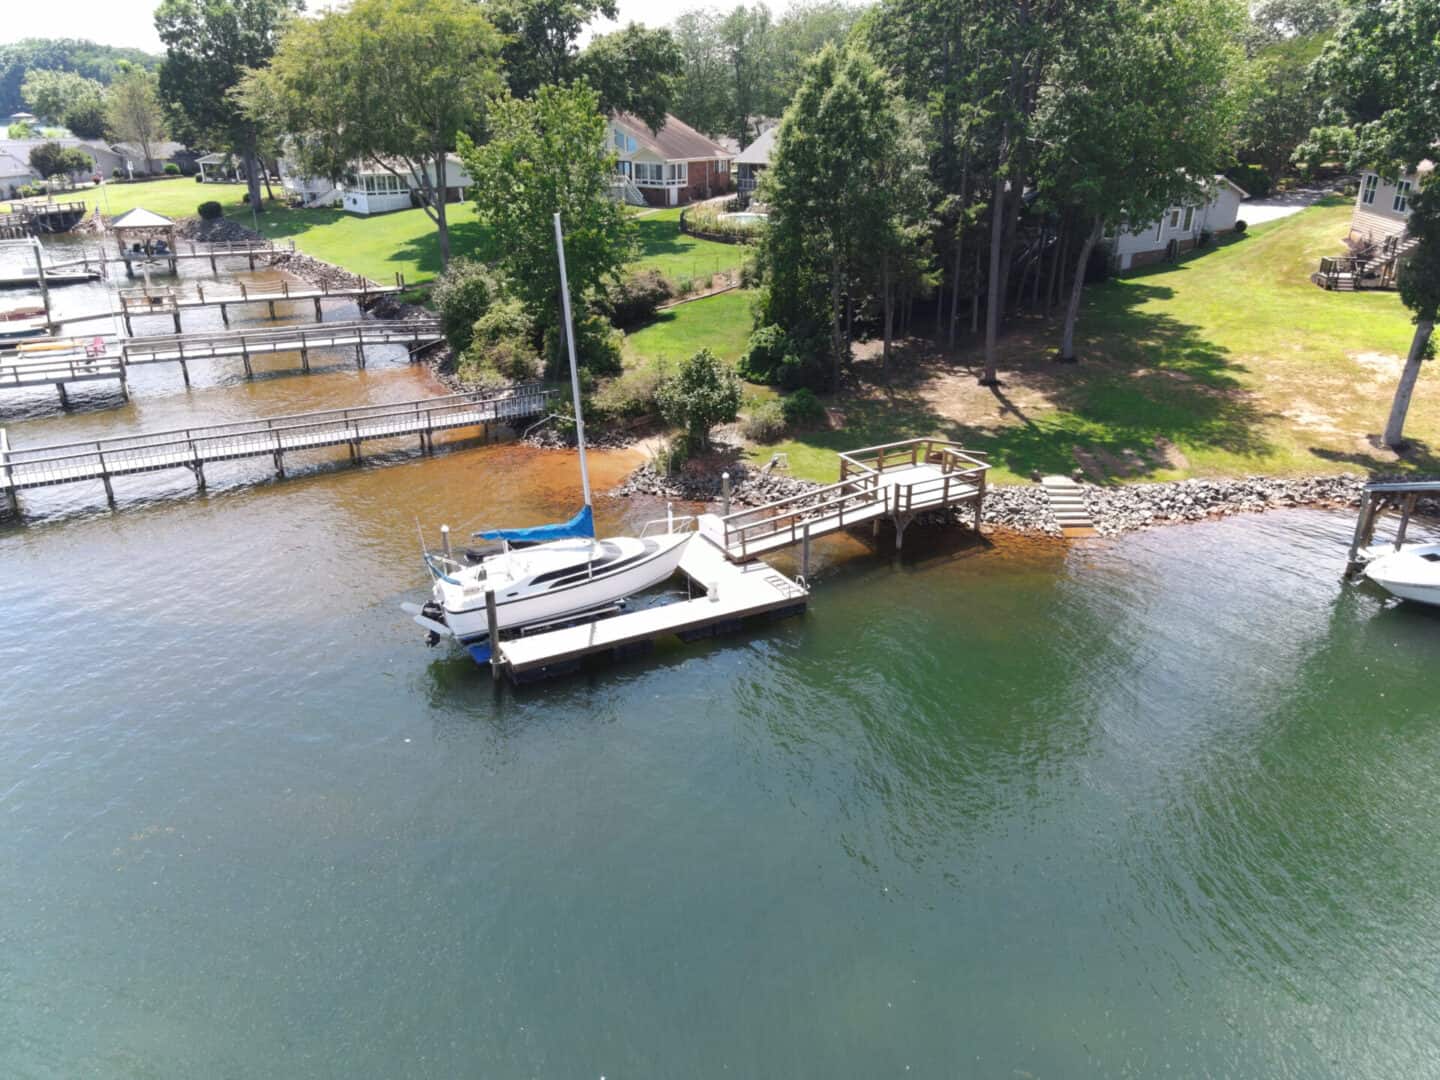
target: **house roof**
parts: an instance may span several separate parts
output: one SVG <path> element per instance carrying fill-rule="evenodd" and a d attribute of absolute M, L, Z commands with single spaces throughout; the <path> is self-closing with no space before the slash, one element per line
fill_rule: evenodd
<path fill-rule="evenodd" d="M 151 160 L 163 160 L 174 156 L 185 149 L 182 143 L 170 141 L 161 141 L 151 144 Z M 143 156 L 143 151 L 141 147 L 128 143 L 116 143 L 111 146 L 113 152 L 134 157 Z"/>
<path fill-rule="evenodd" d="M 636 138 L 638 144 L 667 161 L 686 161 L 719 158 L 727 159 L 734 156 L 719 144 L 667 113 L 665 123 L 658 132 L 652 132 L 645 122 L 633 114 L 618 111 L 611 119 Z"/>
<path fill-rule="evenodd" d="M 142 207 L 136 207 L 115 218 L 111 223 L 111 228 L 137 228 L 166 227 L 174 224 L 173 220 L 148 210 Z"/>
<path fill-rule="evenodd" d="M 230 160 L 230 155 L 217 153 L 209 153 L 196 159 L 197 163 L 207 165 L 224 163 Z"/>
<path fill-rule="evenodd" d="M 29 176 L 32 172 L 28 164 L 11 154 L 0 152 L 0 176 Z"/>
<path fill-rule="evenodd" d="M 1220 174 L 1215 174 L 1215 180 L 1227 185 L 1237 192 L 1242 200 L 1249 198 L 1249 194 L 1232 180 L 1225 176 Z"/>
<path fill-rule="evenodd" d="M 777 127 L 771 127 L 764 132 L 738 155 L 735 160 L 735 164 L 742 164 L 768 166 L 778 131 Z"/>

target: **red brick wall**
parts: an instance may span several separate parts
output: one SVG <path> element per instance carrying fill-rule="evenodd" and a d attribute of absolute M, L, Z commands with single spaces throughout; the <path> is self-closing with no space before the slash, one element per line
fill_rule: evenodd
<path fill-rule="evenodd" d="M 733 190 L 733 175 L 731 171 L 720 171 L 720 162 L 713 161 L 690 162 L 688 168 L 688 186 L 681 191 L 680 202 L 686 203 L 728 193 Z"/>

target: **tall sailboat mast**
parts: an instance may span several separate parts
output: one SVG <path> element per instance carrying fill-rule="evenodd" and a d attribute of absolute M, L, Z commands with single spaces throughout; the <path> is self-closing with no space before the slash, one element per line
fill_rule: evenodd
<path fill-rule="evenodd" d="M 560 273 L 562 307 L 565 324 L 565 338 L 568 350 L 580 467 L 585 507 L 591 506 L 591 494 L 586 455 L 586 447 L 573 325 L 567 275 L 560 213 L 556 212 L 553 218 Z"/>

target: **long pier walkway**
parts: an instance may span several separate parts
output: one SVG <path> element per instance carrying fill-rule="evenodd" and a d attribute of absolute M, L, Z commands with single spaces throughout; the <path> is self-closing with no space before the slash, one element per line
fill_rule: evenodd
<path fill-rule="evenodd" d="M 957 506 L 969 506 L 977 530 L 981 519 L 989 466 L 984 454 L 941 439 L 913 439 L 840 454 L 842 479 L 835 484 L 738 512 L 700 516 L 699 532 L 735 562 L 741 563 L 796 544 L 803 545 L 802 574 L 808 573 L 809 541 L 828 534 L 889 518 L 896 526 L 897 547 L 902 546 L 904 530 L 919 513 Z"/>
<path fill-rule="evenodd" d="M 229 307 L 261 303 L 268 304 L 270 317 L 277 318 L 275 304 L 281 302 L 313 301 L 316 322 L 322 321 L 322 301 L 336 299 L 356 301 L 362 309 L 375 300 L 404 291 L 403 277 L 397 274 L 395 285 L 380 285 L 364 280 L 357 286 L 317 286 L 307 283 L 292 287 L 288 282 L 253 289 L 243 282 L 237 283 L 238 289 L 207 289 L 202 282 L 196 284 L 193 294 L 179 288 L 151 286 L 119 290 L 120 313 L 127 335 L 133 334 L 132 318 L 159 315 L 171 315 L 176 334 L 182 333 L 181 313 L 186 310 L 218 308 L 225 326 L 229 326 Z M 94 317 L 112 318 L 110 313 Z M 83 321 L 70 318 L 67 322 Z"/>
<path fill-rule="evenodd" d="M 69 383 L 100 380 L 118 380 L 125 394 L 128 368 L 138 364 L 178 363 L 185 383 L 189 385 L 189 362 L 219 358 L 241 358 L 247 377 L 253 377 L 252 357 L 281 353 L 299 353 L 301 372 L 309 373 L 312 350 L 354 349 L 357 367 L 365 368 L 367 346 L 398 344 L 406 346 L 412 354 L 444 340 L 441 322 L 435 318 L 408 320 L 358 320 L 310 326 L 244 328 L 212 333 L 193 333 L 120 339 L 103 338 L 59 340 L 40 339 L 39 344 L 60 347 L 0 350 L 0 390 L 56 386 L 63 404 L 68 404 L 65 387 Z"/>
<path fill-rule="evenodd" d="M 117 254 L 107 254 L 102 250 L 93 255 L 86 253 L 80 258 L 48 264 L 47 269 L 70 269 L 106 263 L 124 263 L 128 277 L 136 277 L 136 267 L 164 265 L 170 273 L 176 272 L 180 260 L 209 260 L 212 272 L 218 270 L 218 260 L 226 258 L 246 258 L 250 269 L 255 270 L 257 259 L 264 260 L 295 252 L 296 248 L 293 240 L 278 244 L 269 240 L 258 242 L 225 242 L 203 243 L 192 241 L 177 243 L 175 247 L 161 252 L 119 248 Z"/>
<path fill-rule="evenodd" d="M 432 452 L 435 432 L 532 418 L 547 413 L 553 392 L 531 383 L 496 394 L 461 394 L 396 403 L 264 418 L 256 420 L 20 449 L 11 447 L 0 429 L 0 495 L 16 510 L 16 493 L 30 488 L 100 480 L 112 505 L 115 500 L 112 482 L 114 477 L 177 468 L 192 470 L 199 490 L 206 489 L 204 466 L 213 462 L 263 457 L 272 459 L 277 476 L 285 476 L 285 455 L 296 451 L 348 445 L 353 460 L 359 461 L 364 442 L 407 436 L 418 436 L 422 451 Z"/>

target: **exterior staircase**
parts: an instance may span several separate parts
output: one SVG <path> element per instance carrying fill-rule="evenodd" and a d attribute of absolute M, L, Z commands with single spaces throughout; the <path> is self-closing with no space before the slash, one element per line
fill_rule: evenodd
<path fill-rule="evenodd" d="M 1089 513 L 1084 487 L 1069 477 L 1057 476 L 1044 476 L 1042 483 L 1050 502 L 1053 514 L 1065 537 L 1091 536 L 1095 534 L 1094 523 Z"/>
<path fill-rule="evenodd" d="M 632 206 L 645 207 L 649 205 L 646 200 L 643 193 L 630 177 L 617 173 L 611 180 L 610 195 L 615 200 Z"/>

